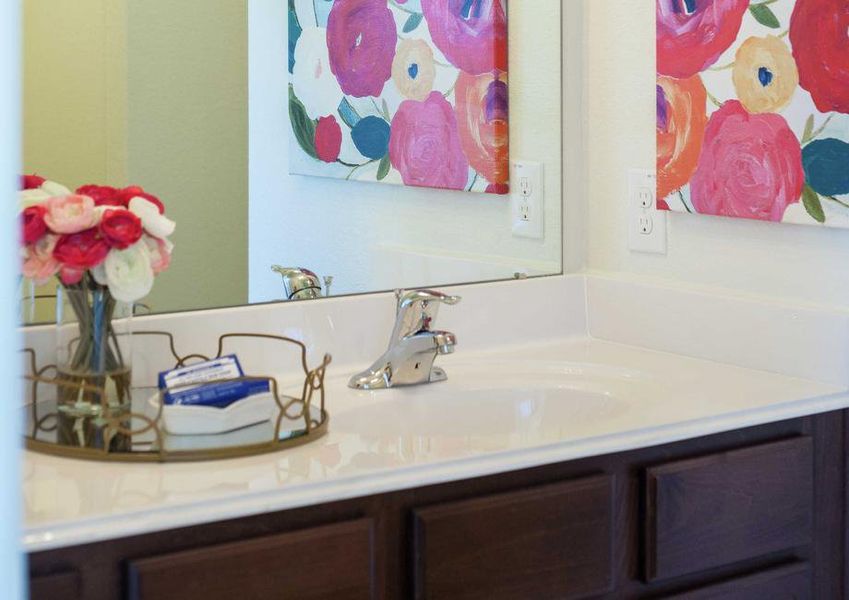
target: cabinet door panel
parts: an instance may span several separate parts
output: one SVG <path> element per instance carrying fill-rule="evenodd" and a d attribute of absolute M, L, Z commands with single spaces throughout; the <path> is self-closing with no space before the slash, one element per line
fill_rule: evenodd
<path fill-rule="evenodd" d="M 375 591 L 374 573 L 373 523 L 370 519 L 345 523 L 201 549 L 131 561 L 129 565 L 129 600 L 183 600 L 196 598 L 206 600 L 267 600 L 271 598 L 296 598 L 300 600 L 372 599 Z"/>
<path fill-rule="evenodd" d="M 697 572 L 809 544 L 812 536 L 813 490 L 813 452 L 811 438 L 800 438 L 668 464 L 647 470 L 646 573 L 648 581 L 660 580 Z"/>
<path fill-rule="evenodd" d="M 80 600 L 81 596 L 80 585 L 80 578 L 77 572 L 70 571 L 51 575 L 30 578 L 30 600 Z"/>
<path fill-rule="evenodd" d="M 610 592 L 612 584 L 612 563 L 611 554 L 613 478 L 607 475 L 592 478 L 420 509 L 414 512 L 415 540 L 415 595 L 417 599 L 450 600 L 539 600 L 579 598 Z"/>
<path fill-rule="evenodd" d="M 769 571 L 688 592 L 683 594 L 667 597 L 668 600 L 812 600 L 812 579 L 809 565 L 803 563 Z"/>

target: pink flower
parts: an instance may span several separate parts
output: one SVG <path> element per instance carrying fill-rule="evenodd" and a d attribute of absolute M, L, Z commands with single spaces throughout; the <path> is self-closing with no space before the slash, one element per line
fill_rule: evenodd
<path fill-rule="evenodd" d="M 59 278 L 64 285 L 74 285 L 80 283 L 86 270 L 77 269 L 66 266 L 62 266 L 59 273 Z"/>
<path fill-rule="evenodd" d="M 50 198 L 46 203 L 47 212 L 44 218 L 46 224 L 53 233 L 66 234 L 78 233 L 92 227 L 95 223 L 95 204 L 93 199 L 87 196 L 77 195 L 69 195 Z"/>
<path fill-rule="evenodd" d="M 34 244 L 25 246 L 23 253 L 24 259 L 22 267 L 22 273 L 24 277 L 31 279 L 38 285 L 43 285 L 60 270 L 60 264 L 53 256 L 53 251 L 58 240 L 58 236 L 52 235 L 46 235 Z"/>
<path fill-rule="evenodd" d="M 784 119 L 778 114 L 749 114 L 738 100 L 727 102 L 711 116 L 706 129 L 703 148 L 697 169 L 691 181 L 691 198 L 697 213 L 780 222 L 788 206 L 799 201 L 805 180 L 800 143 Z"/>
<path fill-rule="evenodd" d="M 434 43 L 453 65 L 472 75 L 479 75 L 497 70 L 507 72 L 508 61 L 507 42 L 507 16 L 504 0 L 422 0 L 422 10 Z"/>
<path fill-rule="evenodd" d="M 150 256 L 151 266 L 155 275 L 157 275 L 167 270 L 170 266 L 173 246 L 169 241 L 145 235 L 142 239 L 148 250 Z"/>
<path fill-rule="evenodd" d="M 380 96 L 386 81 L 390 80 L 397 41 L 396 23 L 385 0 L 335 0 L 330 12 L 327 27 L 327 41 L 331 71 L 336 77 L 344 93 L 356 97 Z"/>
<path fill-rule="evenodd" d="M 389 153 L 392 166 L 400 172 L 404 185 L 453 189 L 464 189 L 468 180 L 469 164 L 461 146 L 459 131 L 454 109 L 441 93 L 435 91 L 423 102 L 407 99 L 399 107 L 392 121 Z"/>
<path fill-rule="evenodd" d="M 687 3 L 682 0 L 656 0 L 657 40 L 657 70 L 659 74 L 686 80 L 713 65 L 737 38 L 751 0 L 701 0 L 697 2 Z M 687 5 L 692 4 L 691 10 Z"/>

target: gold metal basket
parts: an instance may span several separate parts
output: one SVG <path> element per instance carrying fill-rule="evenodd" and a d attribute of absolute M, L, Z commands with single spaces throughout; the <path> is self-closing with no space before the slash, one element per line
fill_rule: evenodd
<path fill-rule="evenodd" d="M 300 365 L 304 375 L 299 397 L 283 394 L 278 379 L 270 376 L 249 376 L 219 381 L 215 383 L 267 381 L 277 409 L 276 417 L 267 423 L 227 433 L 196 436 L 175 436 L 167 433 L 163 425 L 164 392 L 151 387 L 135 390 L 139 392 L 149 389 L 151 401 L 140 406 L 135 400 L 129 410 L 116 412 L 115 407 L 108 405 L 106 388 L 61 378 L 55 365 L 39 367 L 36 352 L 31 349 L 22 350 L 29 358 L 29 374 L 24 377 L 30 388 L 27 406 L 25 440 L 27 449 L 51 455 L 88 460 L 134 462 L 175 462 L 216 460 L 264 454 L 302 445 L 320 438 L 327 432 L 329 417 L 325 404 L 325 374 L 332 357 L 327 354 L 316 368 L 308 368 L 306 347 L 302 342 L 286 337 L 261 334 L 233 333 L 219 336 L 216 356 L 211 357 L 197 353 L 179 356 L 172 333 L 159 331 L 135 332 L 133 336 L 157 336 L 166 341 L 176 369 L 195 361 L 206 361 L 223 357 L 225 342 L 236 338 L 277 341 L 289 348 L 297 347 L 300 353 Z M 78 444 L 62 433 L 68 431 L 65 407 L 56 398 L 67 397 L 70 388 L 70 395 L 95 399 L 84 404 L 87 414 L 83 416 L 79 404 L 75 405 L 74 431 L 79 433 L 77 425 L 84 422 L 87 433 L 95 432 L 83 443 L 81 434 Z M 44 391 L 52 387 L 65 392 L 54 397 Z M 143 409 L 150 407 L 155 394 L 158 398 L 153 411 Z"/>

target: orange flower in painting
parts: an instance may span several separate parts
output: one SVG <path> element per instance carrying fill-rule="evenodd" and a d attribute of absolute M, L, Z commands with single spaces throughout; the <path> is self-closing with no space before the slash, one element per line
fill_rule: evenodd
<path fill-rule="evenodd" d="M 507 77 L 505 73 L 498 72 L 475 76 L 461 71 L 456 86 L 456 111 L 462 146 L 471 166 L 483 177 L 492 184 L 501 185 L 509 182 L 509 138 Z"/>
<path fill-rule="evenodd" d="M 700 77 L 696 75 L 688 79 L 682 80 L 662 76 L 658 78 L 657 87 L 657 160 L 658 198 L 661 203 L 668 196 L 688 183 L 696 170 L 702 147 L 707 123 L 707 94 Z"/>

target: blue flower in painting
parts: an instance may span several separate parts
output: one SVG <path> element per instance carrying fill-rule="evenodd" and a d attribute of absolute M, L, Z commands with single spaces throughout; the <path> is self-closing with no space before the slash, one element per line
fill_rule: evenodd
<path fill-rule="evenodd" d="M 295 62 L 295 51 L 297 44 L 302 32 L 302 29 L 296 11 L 293 0 L 290 0 L 288 8 L 288 67 L 289 73 L 293 73 Z"/>
<path fill-rule="evenodd" d="M 803 163 L 807 184 L 818 193 L 824 196 L 833 196 L 845 194 L 849 194 L 849 144 L 838 139 L 828 138 L 811 142 L 803 150 Z"/>
<path fill-rule="evenodd" d="M 370 159 L 376 160 L 384 157 L 388 151 L 391 129 L 390 125 L 384 119 L 374 116 L 367 116 L 356 123 L 352 130 L 352 139 L 358 151 L 364 156 Z"/>

